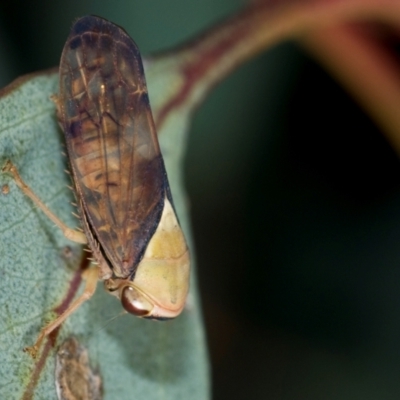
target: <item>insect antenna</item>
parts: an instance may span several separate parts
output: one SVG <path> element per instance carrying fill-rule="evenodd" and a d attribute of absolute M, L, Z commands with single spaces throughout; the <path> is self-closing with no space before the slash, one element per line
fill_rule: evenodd
<path fill-rule="evenodd" d="M 106 326 L 110 324 L 110 323 L 118 318 L 123 316 L 124 315 L 128 314 L 129 313 L 125 310 L 122 311 L 116 315 L 110 318 L 101 326 L 94 332 L 97 333 L 101 331 L 106 328 Z"/>

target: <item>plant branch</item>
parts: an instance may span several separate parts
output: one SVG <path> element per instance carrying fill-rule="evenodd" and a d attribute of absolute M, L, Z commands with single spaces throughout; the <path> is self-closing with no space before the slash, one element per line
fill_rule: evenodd
<path fill-rule="evenodd" d="M 388 139 L 400 155 L 400 118 L 397 109 L 400 97 L 400 86 L 397 68 L 377 45 L 372 45 L 366 38 L 349 31 L 343 24 L 348 22 L 361 21 L 383 22 L 396 28 L 400 26 L 400 2 L 396 0 L 290 0 L 286 1 L 260 1 L 253 3 L 233 17 L 216 25 L 201 36 L 172 52 L 165 53 L 155 58 L 159 61 L 170 61 L 180 76 L 179 83 L 156 110 L 156 118 L 158 126 L 162 125 L 172 112 L 184 107 L 191 112 L 205 97 L 210 90 L 233 70 L 253 56 L 285 39 L 299 39 L 340 81 L 364 107 L 388 136 Z"/>
<path fill-rule="evenodd" d="M 400 72 L 395 59 L 377 43 L 369 39 L 365 33 L 349 25 L 340 25 L 318 30 L 317 35 L 311 34 L 304 36 L 302 43 L 327 70 L 345 87 L 370 115 L 385 134 L 387 139 L 391 144 L 394 150 L 400 155 L 400 115 L 399 111 L 400 97 Z"/>

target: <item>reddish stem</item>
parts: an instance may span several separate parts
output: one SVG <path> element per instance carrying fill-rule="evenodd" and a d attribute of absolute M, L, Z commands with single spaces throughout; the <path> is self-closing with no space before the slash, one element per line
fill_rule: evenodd
<path fill-rule="evenodd" d="M 379 47 L 368 44 L 365 38 L 357 37 L 338 27 L 339 23 L 368 20 L 385 22 L 395 27 L 400 27 L 400 2 L 396 0 L 293 0 L 289 1 L 266 1 L 253 3 L 235 16 L 213 27 L 200 37 L 189 42 L 173 52 L 164 54 L 158 58 L 174 59 L 174 68 L 179 70 L 182 77 L 181 84 L 158 109 L 155 116 L 159 128 L 172 113 L 185 106 L 190 112 L 200 103 L 213 87 L 233 70 L 253 56 L 280 41 L 289 38 L 300 38 L 324 65 L 341 81 L 366 109 L 388 136 L 388 139 L 400 154 L 400 120 L 397 108 L 400 98 L 400 89 L 398 79 L 398 71 L 383 53 Z M 357 59 L 354 55 L 356 51 L 364 57 Z M 335 56 L 329 56 L 330 50 Z M 363 75 L 358 73 L 364 69 Z"/>
<path fill-rule="evenodd" d="M 39 380 L 42 371 L 51 352 L 51 349 L 54 348 L 61 326 L 60 326 L 51 333 L 44 343 L 42 352 L 32 371 L 30 379 L 21 399 L 24 400 L 31 400 L 34 396 L 34 390 Z M 88 267 L 90 262 L 87 258 L 85 252 L 84 257 L 81 262 L 80 268 L 75 273 L 70 283 L 68 290 L 60 305 L 56 307 L 54 311 L 59 315 L 68 308 L 69 305 L 75 296 L 82 280 L 82 272 Z"/>

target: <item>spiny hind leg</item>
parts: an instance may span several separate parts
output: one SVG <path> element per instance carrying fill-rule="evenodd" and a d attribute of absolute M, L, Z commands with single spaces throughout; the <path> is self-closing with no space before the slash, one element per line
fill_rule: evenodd
<path fill-rule="evenodd" d="M 12 175 L 17 185 L 22 191 L 25 195 L 29 197 L 45 214 L 48 218 L 60 228 L 66 238 L 78 243 L 87 243 L 87 239 L 84 233 L 80 231 L 71 229 L 67 226 L 50 210 L 30 188 L 22 179 L 17 170 L 14 164 L 9 160 L 8 160 L 2 169 L 2 172 L 8 173 Z"/>
<path fill-rule="evenodd" d="M 36 358 L 39 349 L 44 339 L 52 332 L 56 329 L 73 313 L 85 302 L 91 298 L 95 292 L 99 276 L 99 267 L 95 266 L 96 267 L 91 267 L 82 273 L 82 277 L 85 281 L 85 287 L 83 293 L 76 299 L 72 303 L 68 308 L 53 321 L 41 329 L 38 337 L 34 345 L 29 347 L 25 347 L 24 351 L 30 354 L 34 358 Z"/>

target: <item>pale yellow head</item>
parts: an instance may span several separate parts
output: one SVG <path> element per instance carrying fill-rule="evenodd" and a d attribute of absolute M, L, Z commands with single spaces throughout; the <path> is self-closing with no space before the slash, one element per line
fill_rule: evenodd
<path fill-rule="evenodd" d="M 130 313 L 142 317 L 161 319 L 173 318 L 179 315 L 184 308 L 189 286 L 190 263 L 189 254 L 186 242 L 172 206 L 167 198 L 165 198 L 164 207 L 159 224 L 147 247 L 143 257 L 137 268 L 134 280 L 124 279 L 110 279 L 105 282 L 106 288 L 113 294 L 119 297 L 124 308 Z"/>

